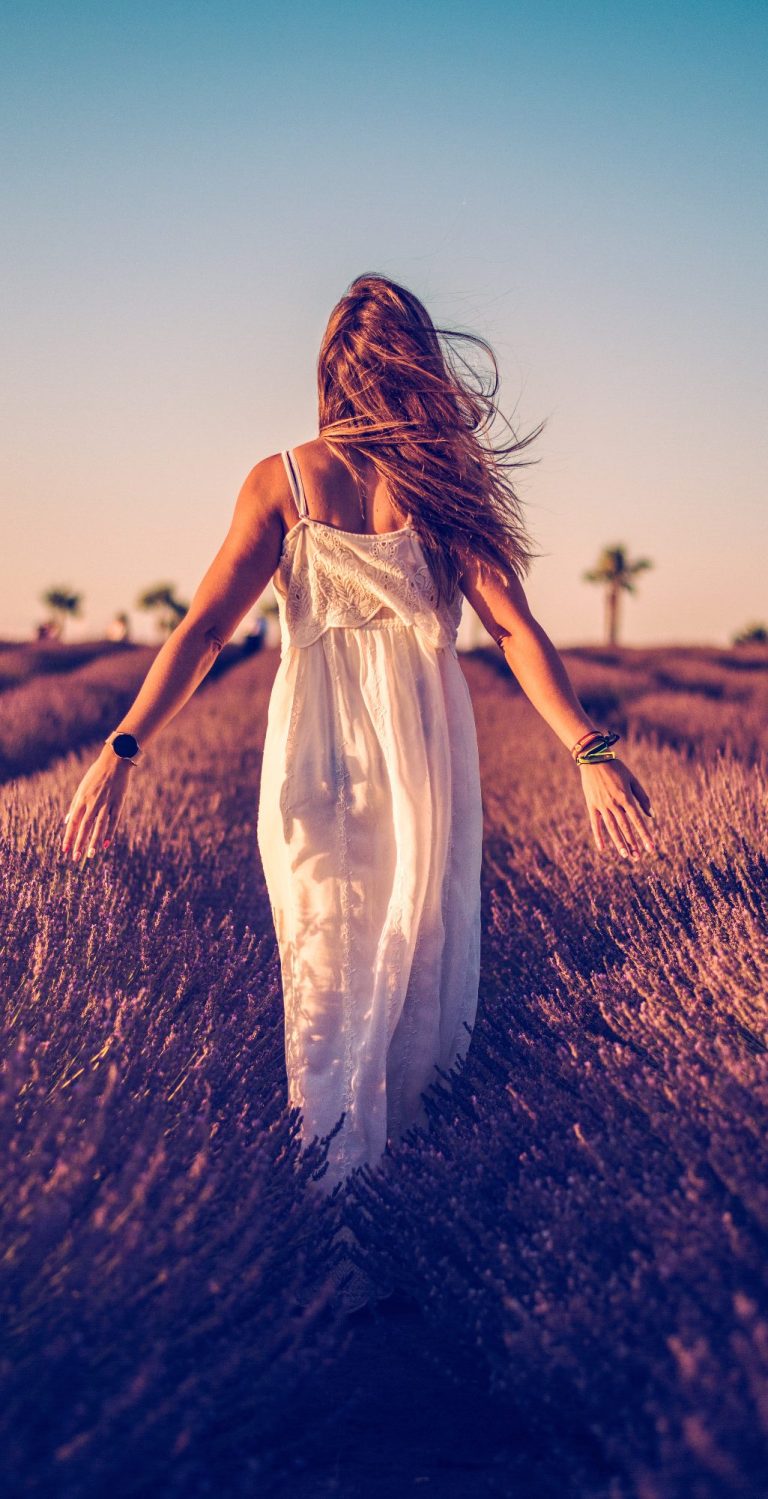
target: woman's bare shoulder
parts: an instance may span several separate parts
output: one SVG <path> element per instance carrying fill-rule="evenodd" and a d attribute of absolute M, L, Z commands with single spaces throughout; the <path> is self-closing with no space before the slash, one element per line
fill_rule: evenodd
<path fill-rule="evenodd" d="M 285 531 L 293 523 L 291 492 L 284 462 L 280 450 L 258 460 L 246 475 L 241 487 L 239 501 L 263 521 L 273 517 L 279 518 Z"/>
<path fill-rule="evenodd" d="M 286 469 L 280 452 L 278 451 L 258 460 L 247 474 L 242 487 L 255 495 L 263 497 L 282 490 L 286 479 Z"/>

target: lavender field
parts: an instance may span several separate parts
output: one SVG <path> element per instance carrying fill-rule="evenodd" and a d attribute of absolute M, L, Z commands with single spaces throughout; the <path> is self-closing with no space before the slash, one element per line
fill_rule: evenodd
<path fill-rule="evenodd" d="M 429 1090 L 429 1128 L 414 1130 L 376 1169 L 357 1172 L 339 1203 L 312 1190 L 324 1146 L 299 1151 L 298 1119 L 286 1109 L 278 958 L 255 838 L 261 747 L 277 652 L 265 651 L 205 685 L 158 741 L 133 783 L 114 846 L 81 867 L 61 858 L 61 817 L 98 744 L 81 745 L 76 727 L 65 756 L 36 770 L 34 742 L 46 736 L 46 684 L 37 676 L 3 692 L 27 698 L 28 775 L 19 751 L 0 798 L 3 847 L 2 1316 L 0 1403 L 3 1473 L 11 1493 L 67 1499 L 272 1495 L 380 1499 L 402 1494 L 518 1496 L 522 1499 L 756 1499 L 768 1492 L 768 909 L 767 650 L 563 651 L 584 707 L 624 735 L 617 749 L 652 795 L 657 853 L 634 862 L 594 849 L 576 767 L 519 691 L 496 651 L 463 658 L 478 721 L 485 814 L 483 961 L 478 1019 L 466 1064 Z M 398 1284 L 401 1309 L 356 1319 L 340 1316 L 325 1269 L 328 1239 L 342 1211 L 366 1245 L 369 1270 Z M 83 665 L 70 674 L 69 706 L 76 706 Z"/>

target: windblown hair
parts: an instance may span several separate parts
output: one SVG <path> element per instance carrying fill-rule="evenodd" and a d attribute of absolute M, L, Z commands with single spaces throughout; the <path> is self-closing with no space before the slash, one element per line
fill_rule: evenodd
<path fill-rule="evenodd" d="M 538 462 L 514 457 L 541 433 L 544 422 L 519 441 L 506 418 L 502 418 L 513 437 L 510 443 L 494 443 L 488 434 L 498 411 L 499 370 L 493 348 L 478 335 L 437 327 L 417 296 L 383 275 L 367 274 L 357 277 L 332 311 L 317 358 L 319 432 L 354 476 L 355 470 L 344 450 L 352 447 L 368 457 L 386 484 L 394 509 L 409 517 L 423 544 L 439 600 L 458 584 L 467 551 L 524 579 L 535 556 L 523 521 L 522 504 L 504 471 Z M 444 342 L 462 339 L 474 344 L 490 357 L 493 376 L 486 389 L 481 374 Z"/>

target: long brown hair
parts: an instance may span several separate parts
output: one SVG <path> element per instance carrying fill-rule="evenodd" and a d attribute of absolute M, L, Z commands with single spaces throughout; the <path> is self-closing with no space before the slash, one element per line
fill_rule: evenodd
<path fill-rule="evenodd" d="M 357 276 L 334 308 L 323 337 L 317 364 L 319 435 L 334 448 L 351 473 L 356 473 L 344 450 L 351 447 L 366 455 L 384 480 L 395 509 L 409 517 L 424 546 L 439 598 L 456 587 L 463 567 L 463 548 L 524 578 L 535 555 L 523 521 L 522 504 L 504 470 L 528 466 L 532 461 L 513 457 L 541 434 L 545 421 L 520 440 L 504 417 L 513 439 L 510 443 L 493 443 L 488 432 L 499 413 L 496 401 L 500 378 L 495 354 L 486 340 L 475 334 L 437 327 L 417 296 L 381 274 Z M 488 389 L 470 364 L 440 340 L 466 339 L 489 355 L 493 373 Z"/>

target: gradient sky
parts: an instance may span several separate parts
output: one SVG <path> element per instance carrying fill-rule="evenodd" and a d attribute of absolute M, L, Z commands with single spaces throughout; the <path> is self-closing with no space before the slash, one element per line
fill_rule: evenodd
<path fill-rule="evenodd" d="M 485 335 L 500 358 L 502 408 L 522 432 L 548 419 L 519 487 L 538 551 L 525 588 L 534 612 L 558 646 L 602 640 L 602 591 L 580 580 L 603 545 L 618 542 L 655 562 L 623 604 L 624 643 L 729 642 L 733 631 L 768 618 L 766 218 L 768 8 L 762 3 L 486 3 L 194 3 L 6 3 L 0 25 L 0 121 L 4 183 L 0 250 L 3 290 L 2 496 L 8 537 L 0 605 L 0 635 L 24 636 L 44 614 L 39 592 L 60 581 L 84 591 L 87 611 L 70 638 L 101 633 L 115 608 L 132 609 L 139 590 L 167 579 L 188 599 L 225 534 L 241 480 L 261 457 L 316 436 L 315 356 L 330 309 L 356 274 L 373 269 L 401 280 L 423 298 L 436 321 Z M 149 623 L 132 612 L 139 636 Z"/>

